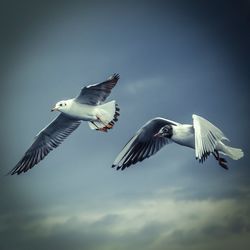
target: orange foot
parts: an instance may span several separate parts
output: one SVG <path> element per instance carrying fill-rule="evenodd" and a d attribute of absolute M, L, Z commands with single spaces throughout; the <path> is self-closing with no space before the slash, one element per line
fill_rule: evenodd
<path fill-rule="evenodd" d="M 112 124 L 108 124 L 105 126 L 109 129 L 110 129 L 114 126 Z"/>
<path fill-rule="evenodd" d="M 98 130 L 96 131 L 107 132 L 108 129 L 105 127 L 101 128 L 95 130 Z"/>

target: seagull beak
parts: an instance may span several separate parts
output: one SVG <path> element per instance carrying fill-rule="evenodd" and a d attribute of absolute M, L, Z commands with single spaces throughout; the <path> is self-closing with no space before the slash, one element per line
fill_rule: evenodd
<path fill-rule="evenodd" d="M 52 112 L 56 110 L 59 110 L 55 107 L 51 109 L 51 113 Z"/>
<path fill-rule="evenodd" d="M 152 136 L 154 137 L 162 137 L 161 133 L 157 133 Z"/>

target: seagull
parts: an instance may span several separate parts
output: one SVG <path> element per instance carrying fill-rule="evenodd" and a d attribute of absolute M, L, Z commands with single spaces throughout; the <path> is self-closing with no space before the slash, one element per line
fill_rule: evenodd
<path fill-rule="evenodd" d="M 225 158 L 220 157 L 220 153 L 226 155 L 234 160 L 238 160 L 245 155 L 241 149 L 230 147 L 224 144 L 223 141 L 228 140 L 221 130 L 207 120 L 200 116 L 192 114 L 193 124 L 183 124 L 179 123 L 159 117 L 154 118 L 142 126 L 123 148 L 116 158 L 112 166 L 118 170 L 123 170 L 138 162 L 150 157 L 160 150 L 164 146 L 169 143 L 174 142 L 180 145 L 195 149 L 195 156 L 202 164 L 211 153 L 218 162 L 221 167 L 228 170 L 227 162 Z"/>
<path fill-rule="evenodd" d="M 80 94 L 76 97 L 72 99 L 64 100 L 57 102 L 51 111 L 59 111 L 60 113 L 54 120 L 37 134 L 33 143 L 21 159 L 9 173 L 10 175 L 19 174 L 27 171 L 40 162 L 48 153 L 61 144 L 63 140 L 71 134 L 81 123 L 81 121 L 87 121 L 91 129 L 94 129 L 98 131 L 106 132 L 113 127 L 115 122 L 118 120 L 119 112 L 119 108 L 114 100 L 106 103 L 103 103 L 110 94 L 112 89 L 117 83 L 119 79 L 119 74 L 112 74 L 106 81 L 92 85 L 87 86 L 82 88 Z"/>

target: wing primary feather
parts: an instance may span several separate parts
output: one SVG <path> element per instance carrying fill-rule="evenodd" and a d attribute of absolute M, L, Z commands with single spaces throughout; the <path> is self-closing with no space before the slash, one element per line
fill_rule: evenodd
<path fill-rule="evenodd" d="M 144 158 L 144 154 L 147 149 L 147 147 L 148 143 L 146 143 L 148 142 L 144 143 L 144 145 L 139 156 L 138 157 L 138 161 L 142 161 Z"/>
<path fill-rule="evenodd" d="M 140 146 L 140 144 L 136 144 L 131 151 L 131 152 L 128 156 L 125 162 L 124 163 L 125 166 L 127 163 L 131 164 L 133 159 L 137 152 Z"/>
<path fill-rule="evenodd" d="M 150 142 L 151 148 L 150 155 L 153 155 L 155 151 L 155 145 L 153 139 L 151 139 L 151 144 Z"/>
<path fill-rule="evenodd" d="M 154 140 L 155 148 L 156 153 L 160 148 L 160 144 L 159 146 L 160 142 L 160 140 Z"/>
<path fill-rule="evenodd" d="M 80 125 L 81 121 L 71 119 L 61 113 L 57 118 L 52 121 L 48 126 L 39 132 L 35 138 L 35 140 L 28 150 L 26 152 L 22 158 L 16 165 L 9 173 L 10 175 L 16 174 L 20 174 L 27 171 L 42 160 L 47 154 L 55 148 L 58 147 L 67 136 Z"/>
<path fill-rule="evenodd" d="M 129 166 L 134 164 L 133 161 L 137 154 L 138 154 L 140 147 L 139 143 L 138 145 L 137 143 L 133 148 L 130 155 L 129 156 L 126 161 L 125 163 L 124 161 L 124 166 L 125 168 L 122 169 L 124 169 L 127 167 L 129 167 Z"/>
<path fill-rule="evenodd" d="M 131 157 L 131 163 L 134 164 L 139 161 L 138 160 L 138 159 L 142 149 L 143 149 L 144 144 L 142 143 L 141 142 L 138 146 L 138 148 L 133 157 L 132 159 Z"/>
<path fill-rule="evenodd" d="M 118 164 L 117 170 L 126 168 L 126 164 L 129 160 L 130 158 L 133 154 L 133 148 L 135 147 L 131 147 L 129 151 L 125 153 L 123 157 L 122 158 L 122 159 Z"/>

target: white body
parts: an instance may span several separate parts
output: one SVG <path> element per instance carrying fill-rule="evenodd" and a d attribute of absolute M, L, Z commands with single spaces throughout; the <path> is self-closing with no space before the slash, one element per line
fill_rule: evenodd
<path fill-rule="evenodd" d="M 57 110 L 75 119 L 86 121 L 88 121 L 91 129 L 98 129 L 103 128 L 107 125 L 111 123 L 116 117 L 117 105 L 115 101 L 114 100 L 100 105 L 94 105 L 82 104 L 78 102 L 73 99 L 68 99 L 70 100 L 66 100 L 58 102 L 53 110 Z"/>
<path fill-rule="evenodd" d="M 173 134 L 171 138 L 175 143 L 195 149 L 195 139 L 193 126 L 188 124 L 181 124 L 177 126 L 173 126 Z"/>
<path fill-rule="evenodd" d="M 68 99 L 70 100 L 66 100 L 67 104 L 67 106 L 63 109 L 60 110 L 61 112 L 66 114 L 76 119 L 82 120 L 85 121 L 90 121 L 97 120 L 96 116 L 101 108 L 102 105 L 94 106 L 93 105 L 81 104 L 77 102 L 74 101 L 74 99 Z"/>
<path fill-rule="evenodd" d="M 173 126 L 173 134 L 171 138 L 175 143 L 188 147 L 195 149 L 195 154 L 198 159 L 201 159 L 202 155 L 206 152 L 212 152 L 216 150 L 225 155 L 226 155 L 235 160 L 241 159 L 244 155 L 242 150 L 237 148 L 233 148 L 224 144 L 222 141 L 224 140 L 228 140 L 220 130 L 215 126 L 211 123 L 205 119 L 197 115 L 193 115 L 193 125 L 185 124 L 178 124 L 177 126 Z"/>
<path fill-rule="evenodd" d="M 195 137 L 193 125 L 188 124 L 184 124 L 182 125 L 174 126 L 173 129 L 173 135 L 171 138 L 174 142 L 180 145 L 188 147 L 195 149 Z M 223 142 L 219 141 L 218 141 L 216 146 L 215 149 L 225 154 L 226 148 L 227 146 Z"/>

